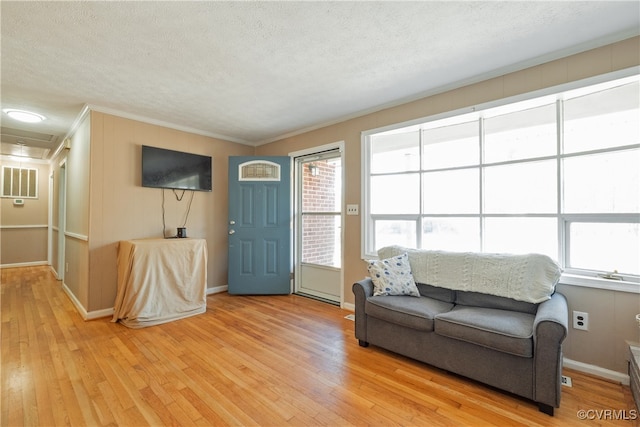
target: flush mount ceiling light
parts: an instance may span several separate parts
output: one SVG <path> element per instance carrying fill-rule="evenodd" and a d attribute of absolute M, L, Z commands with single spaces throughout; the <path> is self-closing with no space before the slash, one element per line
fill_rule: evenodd
<path fill-rule="evenodd" d="M 4 112 L 10 117 L 16 120 L 29 123 L 35 123 L 40 122 L 46 119 L 45 117 L 39 114 L 27 111 L 14 109 L 5 109 Z"/>

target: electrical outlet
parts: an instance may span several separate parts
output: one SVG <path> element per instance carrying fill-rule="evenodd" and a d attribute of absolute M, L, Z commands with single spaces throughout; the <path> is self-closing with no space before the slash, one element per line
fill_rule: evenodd
<path fill-rule="evenodd" d="M 588 331 L 588 317 L 589 317 L 588 313 L 584 312 L 577 311 L 573 311 L 573 328 L 576 329 Z"/>
<path fill-rule="evenodd" d="M 357 204 L 348 204 L 347 207 L 347 215 L 358 215 L 359 213 L 359 205 Z"/>

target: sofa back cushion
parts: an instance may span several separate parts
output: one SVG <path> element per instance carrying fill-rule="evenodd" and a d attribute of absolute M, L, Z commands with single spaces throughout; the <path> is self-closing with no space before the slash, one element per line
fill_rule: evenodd
<path fill-rule="evenodd" d="M 456 291 L 450 289 L 428 285 L 429 284 L 416 283 L 421 296 L 429 297 L 443 302 L 451 303 L 455 302 L 456 296 Z"/>
<path fill-rule="evenodd" d="M 477 307 L 515 311 L 523 313 L 534 314 L 537 312 L 538 304 L 519 301 L 509 298 L 475 292 L 457 291 L 455 297 L 455 303 L 464 306 Z"/>
<path fill-rule="evenodd" d="M 406 248 L 398 246 L 388 246 L 378 249 L 378 256 L 383 259 L 407 253 L 415 282 L 460 291 L 483 293 L 531 303 L 539 303 L 550 299 L 562 272 L 557 262 L 542 254 L 508 254 L 436 251 Z"/>

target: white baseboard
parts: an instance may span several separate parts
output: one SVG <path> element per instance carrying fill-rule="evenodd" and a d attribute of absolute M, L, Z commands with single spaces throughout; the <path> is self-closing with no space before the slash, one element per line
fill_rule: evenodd
<path fill-rule="evenodd" d="M 210 295 L 218 293 L 226 292 L 228 290 L 228 286 L 226 285 L 222 285 L 224 286 L 217 286 L 209 288 L 207 288 L 206 293 L 206 295 Z"/>
<path fill-rule="evenodd" d="M 67 284 L 62 283 L 62 289 L 70 299 L 78 312 L 84 320 L 93 320 L 101 318 L 113 316 L 114 312 L 114 308 L 109 308 L 87 312 L 83 306 L 71 291 L 66 285 Z"/>
<path fill-rule="evenodd" d="M 351 303 L 349 303 L 343 302 L 341 308 L 344 309 L 352 311 L 355 311 L 355 304 Z"/>
<path fill-rule="evenodd" d="M 606 379 L 618 382 L 624 385 L 629 385 L 630 381 L 630 377 L 628 375 L 615 371 L 573 360 L 565 358 L 563 358 L 563 367 L 586 373 Z"/>
<path fill-rule="evenodd" d="M 112 317 L 114 313 L 114 309 L 112 308 L 106 308 L 108 309 L 104 309 L 87 312 L 87 317 L 86 315 L 85 320 L 93 320 L 101 318 L 110 317 Z"/>
<path fill-rule="evenodd" d="M 58 274 L 57 270 L 55 269 L 53 265 L 49 265 L 49 268 L 52 274 L 55 276 L 56 280 L 61 280 L 61 278 Z"/>
<path fill-rule="evenodd" d="M 16 263 L 4 264 L 0 265 L 0 268 L 12 268 L 23 267 L 40 266 L 44 266 L 48 265 L 48 261 L 34 261 L 32 262 Z"/>
<path fill-rule="evenodd" d="M 84 320 L 88 320 L 87 319 L 88 314 L 86 310 L 80 302 L 73 293 L 67 286 L 63 281 L 62 286 L 62 288 L 66 295 L 68 296 L 75 307 Z"/>

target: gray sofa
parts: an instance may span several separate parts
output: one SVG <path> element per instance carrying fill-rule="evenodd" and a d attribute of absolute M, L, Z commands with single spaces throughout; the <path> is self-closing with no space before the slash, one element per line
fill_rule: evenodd
<path fill-rule="evenodd" d="M 568 311 L 565 296 L 553 291 L 560 273 L 546 273 L 548 282 L 540 302 L 534 303 L 476 291 L 474 287 L 441 284 L 443 276 L 452 276 L 450 271 L 458 263 L 460 282 L 478 272 L 476 259 L 447 253 L 392 247 L 379 252 L 379 256 L 393 256 L 408 250 L 412 268 L 416 265 L 423 272 L 416 275 L 415 280 L 420 296 L 390 295 L 374 295 L 374 284 L 371 278 L 366 278 L 353 284 L 355 299 L 355 335 L 361 346 L 366 347 L 371 344 L 490 385 L 534 401 L 542 412 L 553 415 L 554 409 L 559 407 L 561 392 L 562 344 L 568 329 Z M 525 267 L 518 265 L 504 275 L 496 274 L 496 282 L 507 277 L 514 281 L 518 278 L 533 281 L 523 272 Z M 491 273 L 485 268 L 481 282 L 492 282 Z M 428 280 L 439 282 L 437 287 L 423 282 Z M 491 262 L 495 267 L 495 257 Z"/>

